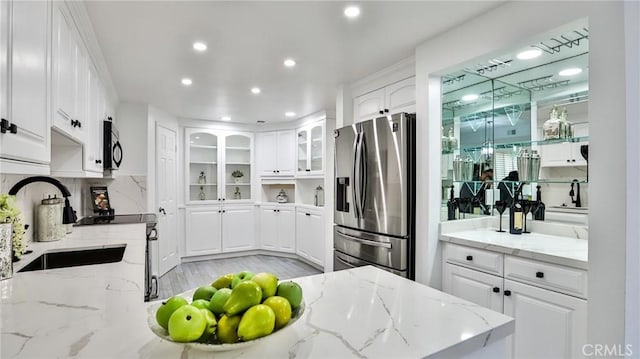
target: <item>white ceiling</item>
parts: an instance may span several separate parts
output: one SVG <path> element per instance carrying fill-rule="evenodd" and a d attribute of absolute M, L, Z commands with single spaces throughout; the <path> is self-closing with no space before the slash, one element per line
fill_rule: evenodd
<path fill-rule="evenodd" d="M 361 15 L 356 19 L 346 19 L 342 10 L 351 3 L 336 1 L 285 1 L 281 2 L 209 1 L 87 1 L 86 6 L 112 78 L 121 101 L 147 103 L 184 118 L 216 120 L 228 114 L 234 122 L 254 123 L 258 120 L 273 122 L 291 120 L 283 115 L 287 111 L 293 111 L 300 117 L 324 109 L 335 109 L 336 86 L 343 83 L 348 84 L 413 55 L 416 45 L 498 5 L 501 1 L 360 1 Z M 195 40 L 204 41 L 208 46 L 206 53 L 198 53 L 191 48 Z M 288 56 L 298 61 L 294 69 L 285 68 L 282 63 Z M 193 78 L 193 86 L 185 87 L 179 81 L 184 77 Z M 251 86 L 259 86 L 263 92 L 257 96 L 250 93 Z"/>

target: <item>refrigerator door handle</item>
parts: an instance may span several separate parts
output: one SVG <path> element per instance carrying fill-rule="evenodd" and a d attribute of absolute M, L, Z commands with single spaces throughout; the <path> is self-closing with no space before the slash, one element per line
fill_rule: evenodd
<path fill-rule="evenodd" d="M 354 207 L 354 213 L 356 218 L 361 218 L 360 198 L 361 194 L 361 177 L 360 166 L 361 158 L 360 154 L 361 148 L 361 133 L 357 133 L 355 143 L 353 169 L 353 188 L 352 192 Z"/>
<path fill-rule="evenodd" d="M 391 243 L 380 242 L 368 240 L 357 237 L 341 232 L 338 229 L 337 233 L 338 233 L 342 236 L 349 238 L 349 239 L 366 245 L 385 248 L 389 249 L 393 248 Z"/>
<path fill-rule="evenodd" d="M 361 163 L 360 167 L 361 171 L 360 202 L 360 206 L 361 218 L 364 218 L 364 210 L 366 202 L 366 190 L 368 187 L 368 179 L 367 172 L 368 174 L 367 148 L 367 144 L 366 140 L 365 133 L 362 133 L 361 138 L 361 142 L 360 159 Z"/>

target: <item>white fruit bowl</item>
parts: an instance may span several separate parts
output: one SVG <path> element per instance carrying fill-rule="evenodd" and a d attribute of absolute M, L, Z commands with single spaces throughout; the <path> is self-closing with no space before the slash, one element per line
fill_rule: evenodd
<path fill-rule="evenodd" d="M 274 332 L 267 336 L 256 339 L 250 341 L 234 343 L 233 344 L 212 342 L 211 343 L 199 342 L 198 341 L 186 343 L 178 342 L 173 341 L 169 335 L 168 331 L 157 324 L 156 317 L 156 313 L 158 309 L 162 304 L 161 300 L 152 304 L 147 308 L 148 315 L 147 320 L 148 325 L 152 332 L 162 339 L 176 344 L 183 345 L 199 350 L 206 351 L 227 351 L 245 348 L 261 342 L 266 341 L 291 327 L 296 321 L 302 317 L 305 309 L 305 303 L 303 299 L 299 308 L 292 311 L 292 315 L 291 319 L 287 325 Z M 190 300 L 190 296 L 188 297 L 185 296 L 185 299 Z"/>

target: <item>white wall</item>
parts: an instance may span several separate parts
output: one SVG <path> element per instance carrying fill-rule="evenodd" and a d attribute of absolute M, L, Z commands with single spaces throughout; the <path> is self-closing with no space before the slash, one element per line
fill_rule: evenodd
<path fill-rule="evenodd" d="M 117 176 L 127 175 L 142 176 L 147 175 L 147 137 L 146 139 L 148 110 L 147 105 L 126 102 L 122 102 L 118 105 L 117 114 L 114 120 L 119 131 L 120 140 L 123 150 L 123 159 L 121 167 L 117 171 Z"/>
<path fill-rule="evenodd" d="M 620 344 L 624 342 L 625 316 L 625 298 L 626 218 L 621 212 L 626 206 L 626 160 L 627 152 L 625 131 L 627 124 L 625 109 L 625 82 L 623 2 L 554 2 L 551 8 L 547 2 L 518 2 L 505 4 L 466 23 L 424 43 L 416 49 L 417 86 L 418 146 L 418 182 L 428 184 L 418 189 L 417 216 L 426 220 L 418 222 L 417 255 L 429 259 L 418 263 L 417 280 L 440 288 L 441 279 L 441 261 L 439 257 L 438 230 L 440 219 L 440 147 L 440 92 L 438 75 L 480 56 L 485 57 L 500 50 L 528 44 L 536 36 L 580 18 L 588 17 L 590 36 L 590 100 L 589 105 L 590 127 L 590 187 L 589 284 L 588 330 L 590 343 L 609 344 Z M 522 21 L 521 13 L 536 21 Z M 616 191 L 603 190 L 612 188 Z"/>
<path fill-rule="evenodd" d="M 627 230 L 626 237 L 627 242 L 626 265 L 626 321 L 625 329 L 626 343 L 633 345 L 635 357 L 640 357 L 640 300 L 640 257 L 640 223 L 637 205 L 640 201 L 640 193 L 637 189 L 640 176 L 640 101 L 637 101 L 640 97 L 640 2 L 625 2 L 625 32 L 626 48 L 629 50 L 626 55 L 626 68 L 628 81 L 626 90 L 627 94 L 627 156 L 628 162 L 626 183 L 629 190 L 627 194 L 628 198 L 626 209 Z"/>

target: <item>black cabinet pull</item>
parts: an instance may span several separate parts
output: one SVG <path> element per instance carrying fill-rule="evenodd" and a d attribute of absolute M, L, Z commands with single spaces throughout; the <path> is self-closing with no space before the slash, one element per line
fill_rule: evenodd
<path fill-rule="evenodd" d="M 279 173 L 281 171 L 277 170 L 276 169 L 276 173 Z"/>
<path fill-rule="evenodd" d="M 221 201 L 221 198 L 216 199 L 219 201 Z"/>
<path fill-rule="evenodd" d="M 384 109 L 385 114 L 386 113 L 389 113 L 389 110 L 388 109 Z"/>
<path fill-rule="evenodd" d="M 511 296 L 511 291 L 509 290 L 505 290 L 504 293 L 505 296 Z"/>
<path fill-rule="evenodd" d="M 95 160 L 96 165 L 97 164 L 101 164 L 103 162 L 100 160 Z"/>
<path fill-rule="evenodd" d="M 0 121 L 0 133 L 6 133 L 9 128 L 9 121 L 3 118 Z"/>
<path fill-rule="evenodd" d="M 222 210 L 222 213 L 226 213 L 226 210 Z"/>
<path fill-rule="evenodd" d="M 225 201 L 225 198 L 222 198 L 222 201 Z"/>
<path fill-rule="evenodd" d="M 276 170 L 271 171 L 274 173 L 276 173 Z"/>
<path fill-rule="evenodd" d="M 218 209 L 218 213 L 221 213 L 223 211 L 219 210 Z"/>
<path fill-rule="evenodd" d="M 499 287 L 495 287 L 491 290 L 495 293 L 499 293 L 500 292 L 500 288 Z"/>
<path fill-rule="evenodd" d="M 572 159 L 572 162 L 576 162 L 576 160 L 574 159 Z"/>
<path fill-rule="evenodd" d="M 81 121 L 78 120 L 77 123 L 79 128 L 80 127 L 81 129 L 81 124 L 82 126 Z"/>
<path fill-rule="evenodd" d="M 473 260 L 473 256 L 469 255 L 467 256 L 466 257 L 467 262 L 468 261 L 472 261 Z"/>
<path fill-rule="evenodd" d="M 9 126 L 9 132 L 13 134 L 17 134 L 18 130 L 18 126 L 16 124 L 12 123 Z"/>
<path fill-rule="evenodd" d="M 309 172 L 311 171 L 311 169 L 307 169 L 304 171 Z"/>
<path fill-rule="evenodd" d="M 280 212 L 279 208 L 277 211 L 278 212 Z"/>
<path fill-rule="evenodd" d="M 384 113 L 383 110 L 380 110 L 379 113 L 380 114 L 382 115 Z"/>
<path fill-rule="evenodd" d="M 273 209 L 273 212 L 276 212 L 276 209 Z"/>
<path fill-rule="evenodd" d="M 536 273 L 536 277 L 538 278 L 542 278 L 544 277 L 544 273 L 539 271 L 537 272 Z"/>
<path fill-rule="evenodd" d="M 311 216 L 311 214 L 309 213 L 305 213 L 306 216 Z"/>

